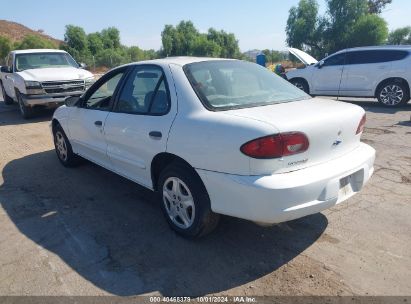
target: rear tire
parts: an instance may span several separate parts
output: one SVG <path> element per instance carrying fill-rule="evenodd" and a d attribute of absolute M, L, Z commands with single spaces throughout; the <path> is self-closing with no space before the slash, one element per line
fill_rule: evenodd
<path fill-rule="evenodd" d="M 380 104 L 386 107 L 398 107 L 403 105 L 407 103 L 410 99 L 410 95 L 407 87 L 403 83 L 403 82 L 391 80 L 391 81 L 387 82 L 380 86 L 377 92 L 377 98 Z"/>
<path fill-rule="evenodd" d="M 4 102 L 6 105 L 10 105 L 14 102 L 12 98 L 8 96 L 5 90 L 2 82 L 0 82 L 1 89 Z"/>
<path fill-rule="evenodd" d="M 55 149 L 57 155 L 59 160 L 63 166 L 68 167 L 73 167 L 77 166 L 80 162 L 80 157 L 73 153 L 72 147 L 64 131 L 61 126 L 58 124 L 53 127 L 53 134 Z"/>
<path fill-rule="evenodd" d="M 187 165 L 181 163 L 175 162 L 166 167 L 160 174 L 158 185 L 158 190 L 160 198 L 161 207 L 166 218 L 171 228 L 183 237 L 190 238 L 198 238 L 207 235 L 215 229 L 219 221 L 219 215 L 212 212 L 210 201 L 206 188 L 200 178 L 192 168 Z"/>
<path fill-rule="evenodd" d="M 308 94 L 309 94 L 309 89 L 308 85 L 305 80 L 299 79 L 293 79 L 289 81 L 291 83 L 298 88 Z"/>
<path fill-rule="evenodd" d="M 23 118 L 26 119 L 32 118 L 34 115 L 34 109 L 31 107 L 25 105 L 22 97 L 20 92 L 17 89 L 16 91 L 16 95 L 19 107 L 20 112 Z"/>

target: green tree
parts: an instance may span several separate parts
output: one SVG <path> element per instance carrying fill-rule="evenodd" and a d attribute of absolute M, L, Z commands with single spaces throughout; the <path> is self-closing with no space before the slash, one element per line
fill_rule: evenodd
<path fill-rule="evenodd" d="M 127 62 L 130 62 L 122 51 L 121 49 L 116 49 L 110 48 L 112 49 L 105 49 L 98 54 L 97 57 L 96 62 L 98 66 L 103 66 L 111 68 L 123 64 Z"/>
<path fill-rule="evenodd" d="M 238 57 L 240 52 L 238 42 L 234 34 L 230 33 L 228 33 L 222 30 L 220 31 L 215 30 L 214 28 L 210 28 L 208 31 L 207 38 L 208 40 L 213 42 L 220 47 L 220 54 L 216 55 L 216 56 L 224 58 L 236 58 Z"/>
<path fill-rule="evenodd" d="M 220 57 L 221 52 L 221 48 L 216 42 L 209 40 L 208 40 L 206 35 L 203 34 L 196 37 L 194 42 L 193 51 L 192 55 L 197 56 L 218 57 Z"/>
<path fill-rule="evenodd" d="M 171 25 L 166 25 L 164 29 L 161 34 L 162 38 L 163 52 L 165 57 L 166 56 L 174 56 L 179 53 L 181 52 L 181 46 L 180 37 L 175 27 Z"/>
<path fill-rule="evenodd" d="M 368 10 L 370 14 L 380 14 L 385 7 L 387 5 L 392 3 L 392 0 L 368 0 Z"/>
<path fill-rule="evenodd" d="M 57 45 L 51 41 L 45 38 L 43 38 L 37 35 L 26 35 L 20 42 L 16 42 L 14 47 L 16 48 L 14 49 L 53 49 L 57 47 Z"/>
<path fill-rule="evenodd" d="M 384 43 L 388 35 L 388 31 L 386 22 L 376 14 L 370 14 L 370 5 L 377 7 L 377 11 L 381 10 L 389 1 L 382 2 L 380 1 L 356 0 L 326 0 L 327 8 L 326 14 L 322 16 L 318 15 L 318 4 L 316 0 L 300 0 L 298 6 L 291 8 L 286 28 L 287 40 L 288 46 L 299 48 L 309 52 L 316 57 L 321 57 L 328 53 L 333 53 L 339 50 L 353 46 L 372 45 L 378 45 Z"/>
<path fill-rule="evenodd" d="M 388 34 L 388 30 L 386 21 L 382 18 L 377 15 L 364 15 L 355 23 L 352 29 L 351 34 L 348 40 L 350 47 L 354 47 L 374 45 L 378 45 L 382 44 L 386 41 Z"/>
<path fill-rule="evenodd" d="M 286 33 L 287 37 L 286 41 L 288 45 L 296 48 L 308 50 L 315 48 L 320 49 L 319 42 L 317 38 L 317 33 L 315 33 L 319 30 L 318 21 L 318 11 L 319 7 L 316 0 L 301 0 L 297 7 L 293 7 L 290 9 L 286 27 Z"/>
<path fill-rule="evenodd" d="M 223 31 L 218 31 L 213 28 L 209 29 L 207 34 L 200 33 L 191 21 L 182 21 L 175 27 L 167 24 L 162 32 L 162 54 L 165 56 L 209 56 L 214 57 L 237 58 L 241 55 L 239 50 L 238 41 L 234 34 Z"/>
<path fill-rule="evenodd" d="M 350 47 L 350 41 L 353 28 L 357 21 L 368 12 L 368 7 L 367 0 L 327 0 L 328 9 L 327 14 L 327 21 L 328 23 L 325 30 L 325 36 L 329 44 L 327 52 L 331 53 L 345 48 Z"/>
<path fill-rule="evenodd" d="M 89 65 L 92 63 L 91 54 L 88 47 L 88 41 L 87 36 L 83 28 L 78 26 L 70 25 L 66 25 L 66 31 L 64 37 L 65 44 L 61 47 L 68 52 L 79 62 L 83 62 Z"/>
<path fill-rule="evenodd" d="M 72 48 L 76 50 L 81 53 L 88 51 L 88 43 L 87 36 L 83 28 L 82 28 L 78 26 L 71 25 L 67 25 L 66 27 L 66 31 L 64 36 L 64 40 L 68 47 Z"/>
<path fill-rule="evenodd" d="M 5 59 L 12 48 L 12 44 L 11 40 L 7 37 L 0 36 L 0 65 L 5 63 Z"/>
<path fill-rule="evenodd" d="M 390 33 L 388 37 L 388 44 L 394 45 L 411 44 L 411 26 L 406 26 L 408 27 L 399 28 L 391 32 Z"/>
<path fill-rule="evenodd" d="M 105 49 L 119 48 L 121 47 L 120 38 L 120 33 L 118 29 L 114 27 L 110 27 L 101 31 L 101 36 L 103 44 Z"/>
<path fill-rule="evenodd" d="M 102 51 L 104 48 L 104 46 L 102 38 L 100 33 L 96 32 L 97 33 L 92 33 L 87 35 L 88 45 L 89 50 L 92 55 L 95 55 Z"/>

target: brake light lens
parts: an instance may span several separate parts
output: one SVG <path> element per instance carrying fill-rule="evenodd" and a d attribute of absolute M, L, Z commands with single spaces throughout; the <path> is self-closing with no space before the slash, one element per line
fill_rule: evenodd
<path fill-rule="evenodd" d="M 366 121 L 366 114 L 364 114 L 361 120 L 357 129 L 356 134 L 357 135 L 363 132 L 365 127 Z"/>
<path fill-rule="evenodd" d="M 292 132 L 288 133 L 283 133 L 275 135 L 271 135 L 253 140 L 243 145 L 240 149 L 242 153 L 250 157 L 260 159 L 269 159 L 278 158 L 306 152 L 309 146 L 309 142 L 307 137 L 304 133 L 298 132 Z"/>

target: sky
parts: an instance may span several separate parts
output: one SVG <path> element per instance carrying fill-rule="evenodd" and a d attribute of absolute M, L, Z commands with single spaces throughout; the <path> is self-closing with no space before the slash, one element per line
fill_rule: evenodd
<path fill-rule="evenodd" d="M 136 45 L 144 49 L 159 49 L 161 45 L 161 32 L 166 24 L 176 25 L 182 20 L 191 20 L 201 32 L 205 32 L 211 27 L 234 33 L 239 41 L 240 48 L 243 52 L 252 49 L 271 49 L 282 50 L 286 49 L 285 38 L 285 28 L 289 9 L 298 3 L 298 0 L 260 0 L 256 1 L 230 0 L 144 0 L 72 0 L 68 1 L 50 0 L 14 0 L 12 1 L 2 1 L 0 12 L 0 18 L 20 23 L 35 30 L 41 29 L 51 36 L 63 40 L 66 24 L 73 24 L 83 27 L 87 33 L 99 31 L 110 26 L 115 26 L 120 30 L 122 43 L 129 46 Z M 393 3 L 386 8 L 382 15 L 386 19 L 390 30 L 403 26 L 410 25 L 409 14 L 411 10 L 411 0 L 393 0 Z M 326 11 L 324 0 L 318 0 L 321 12 Z"/>

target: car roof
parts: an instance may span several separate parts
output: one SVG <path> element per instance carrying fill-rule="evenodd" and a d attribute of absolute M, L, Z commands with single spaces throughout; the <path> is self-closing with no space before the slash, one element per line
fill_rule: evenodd
<path fill-rule="evenodd" d="M 10 53 L 19 54 L 38 53 L 66 53 L 65 51 L 56 49 L 28 49 L 24 50 L 15 50 Z"/>
<path fill-rule="evenodd" d="M 381 46 L 369 46 L 361 47 L 349 48 L 336 52 L 336 54 L 339 53 L 350 51 L 360 51 L 379 50 L 407 50 L 411 51 L 411 45 L 383 45 Z"/>
<path fill-rule="evenodd" d="M 213 58 L 207 57 L 196 57 L 182 56 L 180 57 L 168 57 L 160 59 L 149 60 L 145 61 L 134 62 L 126 65 L 125 66 L 129 65 L 152 64 L 174 64 L 180 66 L 184 66 L 188 64 L 200 62 L 213 61 L 234 60 L 236 59 Z"/>

